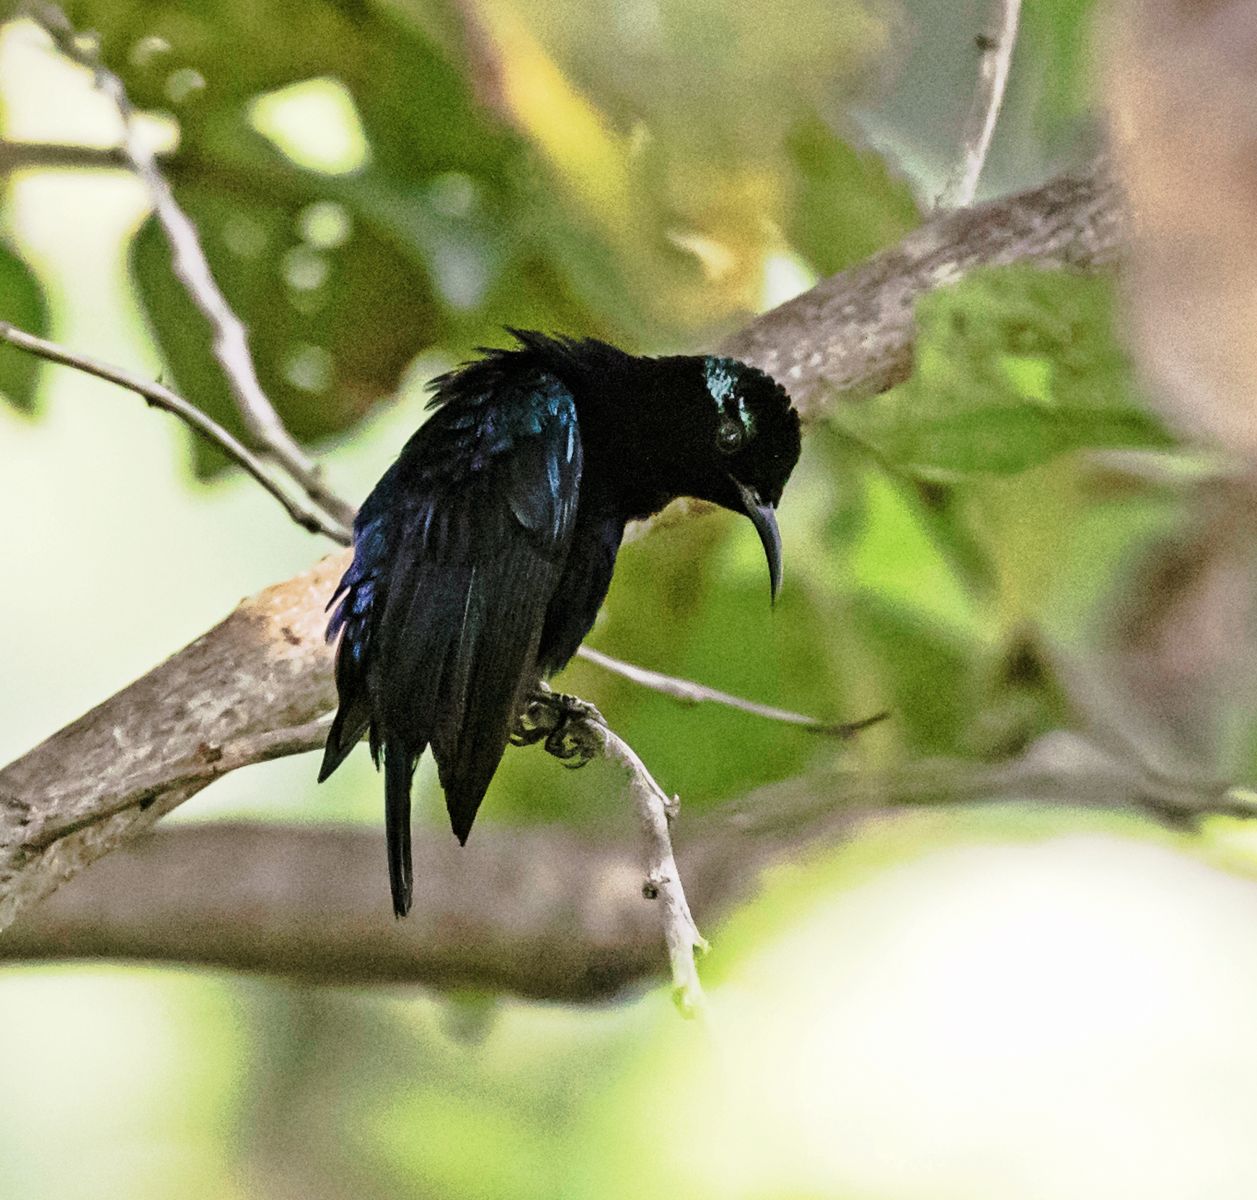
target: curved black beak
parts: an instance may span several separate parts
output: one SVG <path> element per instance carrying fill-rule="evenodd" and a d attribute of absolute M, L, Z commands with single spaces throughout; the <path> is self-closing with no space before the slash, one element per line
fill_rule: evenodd
<path fill-rule="evenodd" d="M 755 490 L 735 480 L 735 485 L 741 497 L 743 508 L 759 535 L 767 559 L 770 576 L 771 600 L 774 605 L 780 590 L 782 577 L 782 551 L 781 540 L 773 506 L 763 502 Z"/>

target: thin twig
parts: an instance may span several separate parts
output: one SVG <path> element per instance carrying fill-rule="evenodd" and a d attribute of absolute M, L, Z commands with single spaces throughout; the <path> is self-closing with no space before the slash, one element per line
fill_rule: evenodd
<path fill-rule="evenodd" d="M 309 531 L 323 534 L 343 545 L 350 541 L 347 530 L 321 513 L 304 506 L 290 497 L 272 477 L 262 462 L 229 432 L 188 401 L 160 383 L 147 380 L 122 368 L 104 363 L 17 328 L 7 322 L 0 321 L 0 340 L 49 361 L 74 368 L 137 393 L 153 406 L 173 414 L 220 448 L 282 505 L 293 521 Z"/>
<path fill-rule="evenodd" d="M 661 673 L 620 660 L 587 646 L 582 646 L 577 652 L 578 656 L 634 683 L 689 705 L 713 703 L 766 719 L 796 726 L 810 732 L 843 739 L 848 739 L 863 730 L 886 719 L 890 715 L 888 710 L 850 723 L 827 723 L 806 715 L 749 700 L 682 678 Z"/>
<path fill-rule="evenodd" d="M 993 32 L 978 37 L 981 56 L 978 82 L 965 127 L 961 157 L 937 202 L 938 208 L 962 208 L 973 202 L 1002 104 L 1016 41 L 1021 0 L 993 0 Z"/>
<path fill-rule="evenodd" d="M 92 71 L 97 88 L 115 104 L 124 130 L 120 152 L 148 189 L 153 209 L 171 247 L 173 271 L 213 329 L 212 350 L 234 396 L 242 421 L 257 446 L 295 481 L 311 501 L 346 526 L 353 522 L 354 508 L 325 485 L 319 468 L 293 439 L 264 392 L 257 377 L 244 326 L 227 301 L 214 278 L 194 225 L 178 204 L 157 162 L 156 153 L 137 129 L 134 110 L 120 77 L 103 65 L 91 40 L 78 34 L 62 10 L 55 4 L 34 0 L 29 6 L 37 22 L 48 32 L 58 49 L 67 57 Z"/>
<path fill-rule="evenodd" d="M 602 744 L 604 756 L 624 768 L 629 773 L 629 792 L 636 806 L 646 850 L 646 880 L 642 891 L 645 897 L 662 901 L 662 917 L 676 1003 L 685 1016 L 698 1016 L 703 1010 L 705 1002 L 695 960 L 696 954 L 705 954 L 709 947 L 694 922 L 675 858 L 670 836 L 670 823 L 677 809 L 677 799 L 668 797 L 630 746 L 602 721 L 586 719 L 585 724 L 595 732 Z"/>
<path fill-rule="evenodd" d="M 0 177 L 22 170 L 89 169 L 129 169 L 129 163 L 117 148 L 102 148 L 63 143 L 15 141 L 0 139 Z"/>

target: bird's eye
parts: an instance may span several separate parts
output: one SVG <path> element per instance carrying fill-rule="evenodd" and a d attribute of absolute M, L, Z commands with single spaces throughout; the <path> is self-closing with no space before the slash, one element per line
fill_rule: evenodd
<path fill-rule="evenodd" d="M 743 426 L 730 416 L 723 416 L 718 426 L 716 437 L 717 447 L 722 453 L 729 454 L 738 450 L 743 444 L 746 438 L 746 432 Z"/>

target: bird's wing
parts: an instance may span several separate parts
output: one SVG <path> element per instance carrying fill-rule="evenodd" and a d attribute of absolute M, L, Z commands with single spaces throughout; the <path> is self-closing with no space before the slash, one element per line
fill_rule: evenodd
<path fill-rule="evenodd" d="M 456 521 L 471 537 L 457 555 L 457 629 L 452 631 L 430 740 L 437 763 L 453 831 L 464 842 L 487 787 L 499 763 L 526 694 L 537 683 L 537 651 L 546 611 L 563 570 L 574 522 L 583 460 L 573 397 L 551 376 L 543 394 L 535 385 L 527 389 L 530 421 L 520 421 L 521 397 L 511 406 L 509 423 L 517 423 L 508 448 L 494 452 L 508 438 L 495 428 L 487 436 L 486 462 L 475 485 L 462 491 Z"/>
<path fill-rule="evenodd" d="M 449 400 L 422 426 L 364 505 L 355 530 L 355 560 L 341 584 L 329 634 L 343 630 L 336 664 L 340 706 L 325 754 L 323 776 L 331 772 L 370 726 L 373 750 L 385 756 L 390 858 L 396 895 L 409 892 L 409 783 L 414 762 L 430 743 L 436 758 L 454 833 L 465 841 L 527 690 L 534 685 L 538 639 L 571 541 L 583 458 L 573 398 L 557 378 L 533 370 L 515 377 L 493 376 L 490 387 Z"/>

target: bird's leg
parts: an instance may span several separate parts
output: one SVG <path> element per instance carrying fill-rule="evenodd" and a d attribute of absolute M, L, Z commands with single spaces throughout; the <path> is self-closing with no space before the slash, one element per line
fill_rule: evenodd
<path fill-rule="evenodd" d="M 601 753 L 602 743 L 590 723 L 604 724 L 603 719 L 597 707 L 572 695 L 554 692 L 542 681 L 530 695 L 509 738 L 514 745 L 531 745 L 543 740 L 547 752 L 563 761 L 565 766 L 577 769 Z"/>

